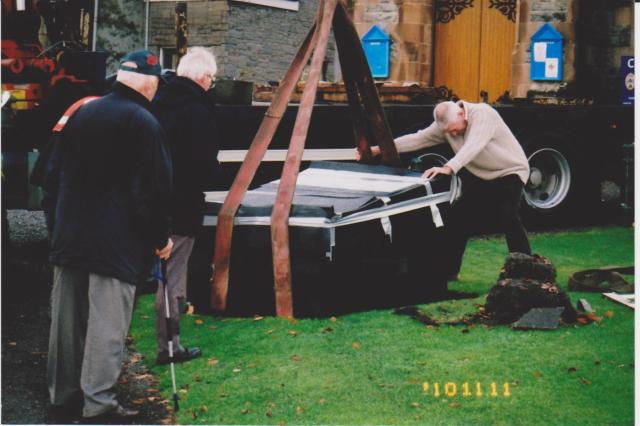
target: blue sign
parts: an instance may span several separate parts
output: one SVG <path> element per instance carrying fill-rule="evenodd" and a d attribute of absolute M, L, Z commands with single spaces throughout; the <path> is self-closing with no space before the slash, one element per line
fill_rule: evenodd
<path fill-rule="evenodd" d="M 540 81 L 561 81 L 563 77 L 563 36 L 552 26 L 546 22 L 531 38 L 531 64 L 530 79 Z"/>
<path fill-rule="evenodd" d="M 378 25 L 374 25 L 362 38 L 363 47 L 373 78 L 389 78 L 389 62 L 390 38 Z"/>
<path fill-rule="evenodd" d="M 621 105 L 633 105 L 635 96 L 634 97 L 635 82 L 634 69 L 635 61 L 633 56 L 621 56 L 621 63 L 620 72 L 622 85 L 621 92 Z"/>

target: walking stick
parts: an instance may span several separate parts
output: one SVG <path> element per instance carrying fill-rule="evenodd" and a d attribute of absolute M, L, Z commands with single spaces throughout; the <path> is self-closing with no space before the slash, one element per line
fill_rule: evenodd
<path fill-rule="evenodd" d="M 173 332 L 170 320 L 170 314 L 167 279 L 167 269 L 166 260 L 162 260 L 158 257 L 159 268 L 157 268 L 159 276 L 159 278 L 163 285 L 164 298 L 165 304 L 165 313 L 167 334 L 170 365 L 171 376 L 172 380 L 173 394 L 172 398 L 174 403 L 174 412 L 179 412 L 179 404 L 178 402 L 179 398 L 177 393 L 175 372 L 173 344 Z"/>

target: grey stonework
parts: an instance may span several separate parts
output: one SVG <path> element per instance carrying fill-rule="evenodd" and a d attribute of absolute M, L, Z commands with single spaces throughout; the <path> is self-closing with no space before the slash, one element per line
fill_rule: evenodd
<path fill-rule="evenodd" d="M 207 1 L 187 1 L 188 46 L 203 46 L 212 48 L 218 62 L 218 76 L 252 81 L 259 83 L 281 80 L 299 47 L 314 21 L 318 5 L 318 0 L 305 0 L 300 2 L 298 11 L 293 11 L 230 0 L 211 0 Z M 161 48 L 175 48 L 175 2 L 152 2 L 150 9 L 150 49 L 159 54 Z M 327 76 L 331 79 L 334 54 L 334 43 L 331 37 L 327 51 Z"/>
<path fill-rule="evenodd" d="M 531 1 L 531 5 L 530 20 L 533 22 L 547 22 L 551 21 L 560 22 L 567 22 L 567 10 L 571 0 L 538 0 L 536 1 Z"/>
<path fill-rule="evenodd" d="M 222 76 L 261 83 L 281 80 L 289 66 L 296 52 L 312 25 L 318 8 L 318 0 L 304 0 L 299 2 L 299 11 L 292 11 L 262 6 L 229 0 L 228 29 L 225 44 L 225 55 L 222 59 Z M 326 57 L 328 78 L 331 78 L 334 53 L 334 42 L 332 36 L 328 44 Z"/>

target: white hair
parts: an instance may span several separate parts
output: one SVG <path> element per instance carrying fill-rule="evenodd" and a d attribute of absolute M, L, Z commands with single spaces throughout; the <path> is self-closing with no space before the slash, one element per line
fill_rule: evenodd
<path fill-rule="evenodd" d="M 460 119 L 459 114 L 461 107 L 454 102 L 450 101 L 446 101 L 436 105 L 433 113 L 434 119 L 437 123 L 439 127 L 445 129 L 451 122 L 456 122 Z"/>
<path fill-rule="evenodd" d="M 208 50 L 203 47 L 193 47 L 188 49 L 188 52 L 181 58 L 176 71 L 178 76 L 186 77 L 194 81 L 199 80 L 206 76 L 214 77 L 217 71 L 217 66 L 215 56 Z"/>

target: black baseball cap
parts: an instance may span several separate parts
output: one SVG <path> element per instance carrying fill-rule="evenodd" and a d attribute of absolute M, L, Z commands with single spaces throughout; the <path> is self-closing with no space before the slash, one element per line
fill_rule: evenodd
<path fill-rule="evenodd" d="M 141 50 L 128 53 L 120 59 L 119 69 L 122 70 L 161 77 L 161 68 L 157 56 L 151 52 L 146 50 Z M 132 63 L 136 65 L 134 66 L 127 63 Z"/>

